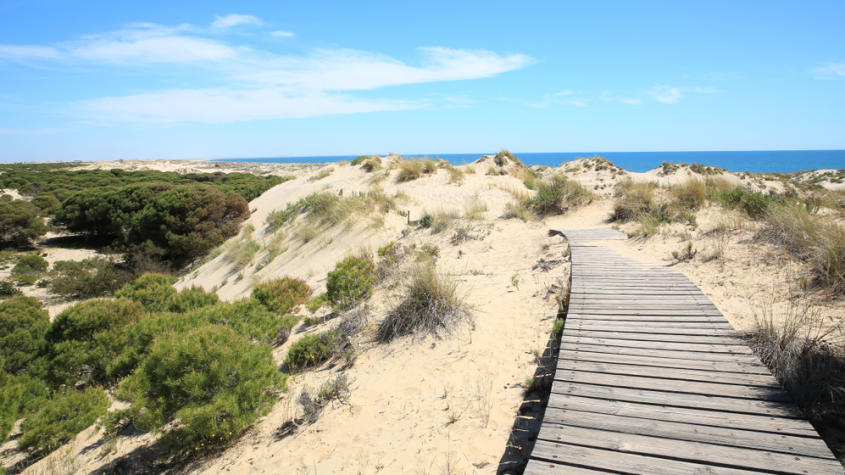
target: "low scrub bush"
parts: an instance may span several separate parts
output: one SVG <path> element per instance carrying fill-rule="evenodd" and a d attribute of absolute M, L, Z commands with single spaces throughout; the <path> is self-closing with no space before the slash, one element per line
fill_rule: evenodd
<path fill-rule="evenodd" d="M 35 298 L 19 296 L 0 302 L 0 370 L 13 374 L 19 374 L 25 372 L 30 362 L 36 358 L 45 345 L 45 335 L 50 325 L 49 317 L 46 311 L 42 309 L 42 304 Z"/>
<path fill-rule="evenodd" d="M 0 299 L 14 296 L 22 294 L 21 290 L 17 288 L 16 284 L 10 280 L 7 279 L 0 281 Z"/>
<path fill-rule="evenodd" d="M 311 294 L 312 291 L 305 282 L 299 279 L 286 277 L 276 280 L 260 284 L 255 287 L 252 292 L 252 297 L 263 304 L 268 308 L 280 314 L 285 314 L 289 313 L 297 306 L 305 302 Z"/>
<path fill-rule="evenodd" d="M 642 215 L 650 215 L 658 207 L 654 198 L 654 193 L 655 185 L 648 183 L 636 183 L 630 180 L 618 183 L 616 191 L 616 197 L 613 213 L 611 217 L 612 221 L 626 222 L 638 219 Z"/>
<path fill-rule="evenodd" d="M 109 400 L 105 392 L 100 388 L 88 388 L 82 391 L 77 391 L 66 389 L 59 391 L 43 404 L 40 410 L 25 419 L 21 426 L 22 434 L 18 444 L 19 448 L 26 451 L 32 456 L 38 458 L 43 457 L 70 440 L 80 432 L 90 426 L 108 410 Z"/>
<path fill-rule="evenodd" d="M 590 202 L 592 199 L 592 194 L 582 186 L 576 182 L 568 180 L 560 176 L 553 176 L 550 180 L 537 182 L 537 193 L 523 204 L 538 216 L 543 217 L 550 215 L 564 214 L 571 209 Z"/>
<path fill-rule="evenodd" d="M 397 337 L 415 332 L 436 333 L 441 330 L 449 331 L 460 322 L 470 318 L 469 310 L 457 293 L 457 285 L 445 276 L 437 274 L 433 265 L 424 265 L 415 269 L 406 287 L 404 297 L 379 326 L 377 339 L 382 342 L 388 342 Z"/>
<path fill-rule="evenodd" d="M 378 156 L 374 156 L 366 159 L 361 165 L 361 169 L 369 173 L 381 168 L 381 160 Z"/>
<path fill-rule="evenodd" d="M 48 228 L 40 216 L 40 210 L 34 205 L 24 200 L 0 200 L 0 248 L 7 247 L 17 247 L 30 246 L 32 242 L 47 232 Z"/>
<path fill-rule="evenodd" d="M 39 277 L 45 273 L 48 267 L 48 262 L 40 256 L 33 254 L 22 256 L 12 269 L 11 273 L 19 285 L 32 285 Z"/>
<path fill-rule="evenodd" d="M 724 191 L 717 196 L 717 200 L 724 206 L 730 208 L 739 209 L 743 211 L 752 219 L 760 219 L 764 217 L 769 209 L 780 201 L 779 198 L 759 192 L 751 191 L 743 187 L 738 186 L 730 190 Z"/>
<path fill-rule="evenodd" d="M 285 376 L 276 369 L 269 346 L 253 343 L 228 328 L 218 325 L 206 325 L 184 333 L 168 333 L 156 340 L 149 354 L 136 371 L 120 385 L 119 397 L 132 403 L 129 411 L 138 425 L 149 430 L 160 430 L 171 421 L 178 419 L 182 423 L 165 434 L 164 443 L 176 451 L 195 451 L 218 447 L 237 437 L 259 417 L 267 413 L 275 400 L 278 392 L 285 389 Z"/>
<path fill-rule="evenodd" d="M 105 258 L 96 257 L 78 261 L 60 261 L 55 263 L 47 279 L 51 291 L 66 298 L 84 298 L 101 297 L 110 295 L 135 278 L 135 274 L 130 270 Z"/>
<path fill-rule="evenodd" d="M 397 183 L 405 182 L 415 180 L 419 178 L 424 174 L 430 174 L 435 172 L 437 168 L 436 163 L 429 159 L 422 159 L 420 160 L 404 160 L 398 164 L 399 170 L 396 179 Z"/>
<path fill-rule="evenodd" d="M 290 348 L 287 356 L 283 364 L 287 368 L 292 372 L 300 371 L 309 368 L 317 366 L 327 361 L 340 352 L 338 351 L 345 346 L 345 338 L 339 331 L 333 330 L 317 334 L 306 335 L 294 343 Z"/>
<path fill-rule="evenodd" d="M 216 294 L 207 292 L 199 288 L 191 288 L 178 292 L 173 286 L 177 279 L 170 275 L 149 273 L 140 277 L 133 282 L 124 286 L 114 296 L 131 299 L 142 304 L 148 312 L 182 312 L 216 304 L 219 300 Z"/>
<path fill-rule="evenodd" d="M 55 385 L 67 384 L 72 386 L 80 382 L 84 383 L 107 384 L 114 382 L 109 376 L 107 369 L 111 362 L 122 350 L 127 337 L 126 328 L 144 318 L 146 314 L 140 303 L 127 299 L 115 300 L 89 300 L 70 307 L 58 315 L 45 335 L 46 342 L 47 378 Z"/>
<path fill-rule="evenodd" d="M 327 300 L 337 309 L 344 310 L 352 308 L 357 302 L 368 299 L 378 278 L 377 270 L 371 256 L 351 256 L 338 262 L 334 270 L 328 273 L 327 280 Z"/>

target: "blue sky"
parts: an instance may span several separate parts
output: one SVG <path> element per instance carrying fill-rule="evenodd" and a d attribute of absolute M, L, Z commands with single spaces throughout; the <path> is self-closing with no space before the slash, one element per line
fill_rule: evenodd
<path fill-rule="evenodd" d="M 380 153 L 465 153 L 494 151 L 504 146 L 519 152 L 801 149 L 845 149 L 845 2 L 485 2 L 225 2 L 132 2 L 0 0 L 0 160 L 256 157 Z"/>

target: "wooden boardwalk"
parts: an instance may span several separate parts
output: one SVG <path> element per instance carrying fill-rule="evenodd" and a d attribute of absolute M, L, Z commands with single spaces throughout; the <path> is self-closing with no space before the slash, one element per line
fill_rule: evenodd
<path fill-rule="evenodd" d="M 611 229 L 562 231 L 570 241 L 572 261 L 570 303 L 551 394 L 538 437 L 525 473 L 770 473 L 844 473 L 843 468 L 785 392 L 712 303 L 691 281 L 674 270 L 627 258 L 612 249 L 588 243 L 600 240 L 625 239 L 624 235 Z"/>

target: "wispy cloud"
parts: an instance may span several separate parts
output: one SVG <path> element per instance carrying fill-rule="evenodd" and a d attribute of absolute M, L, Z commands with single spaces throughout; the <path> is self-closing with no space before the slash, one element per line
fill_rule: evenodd
<path fill-rule="evenodd" d="M 613 91 L 605 91 L 600 95 L 600 99 L 605 102 L 616 102 L 625 104 L 630 105 L 639 105 L 642 103 L 642 99 L 639 97 L 629 97 L 619 96 Z"/>
<path fill-rule="evenodd" d="M 658 102 L 669 104 L 674 104 L 678 103 L 682 96 L 681 89 L 677 87 L 672 87 L 665 85 L 655 85 L 650 91 L 650 95 Z"/>
<path fill-rule="evenodd" d="M 201 67 L 206 82 L 216 86 L 197 88 L 177 88 L 75 101 L 66 109 L 77 119 L 95 123 L 122 121 L 175 123 L 184 122 L 227 122 L 399 110 L 432 106 L 431 101 L 361 98 L 350 95 L 354 91 L 373 90 L 389 86 L 488 78 L 533 64 L 533 59 L 523 54 L 502 54 L 490 51 L 428 46 L 418 48 L 416 62 L 404 61 L 375 52 L 347 49 L 319 49 L 296 55 L 282 55 L 233 44 L 223 40 L 225 31 L 239 25 L 261 25 L 262 21 L 255 16 L 235 14 L 217 17 L 209 30 L 186 24 L 169 26 L 147 23 L 132 24 L 118 31 L 84 36 L 75 40 L 51 45 L 0 45 L 0 59 L 30 64 L 39 63 L 56 67 L 92 64 L 106 68 L 133 69 L 146 73 Z M 271 35 L 292 38 L 291 32 L 276 30 Z M 573 105 L 587 105 L 582 101 L 572 100 Z"/>
<path fill-rule="evenodd" d="M 268 119 L 281 119 L 313 117 L 332 114 L 346 114 L 381 111 L 392 111 L 427 107 L 426 102 L 373 99 L 359 99 L 345 95 L 320 92 L 310 92 L 303 94 L 291 94 L 270 88 L 242 89 L 217 88 L 213 89 L 182 89 L 104 98 L 79 102 L 74 106 L 90 120 L 108 122 L 113 121 L 132 122 L 175 123 L 185 122 L 198 123 L 222 123 Z"/>
<path fill-rule="evenodd" d="M 277 37 L 290 38 L 295 36 L 295 33 L 289 31 L 283 30 L 275 30 L 270 33 L 272 36 Z"/>
<path fill-rule="evenodd" d="M 816 79 L 841 79 L 845 78 L 845 62 L 829 62 L 824 65 L 813 69 L 812 72 Z"/>
<path fill-rule="evenodd" d="M 546 108 L 557 105 L 558 106 L 585 107 L 589 106 L 590 100 L 579 96 L 581 95 L 572 90 L 564 90 L 549 94 L 544 95 L 542 99 L 538 101 L 531 101 L 527 102 L 519 101 L 531 107 L 538 108 Z"/>
<path fill-rule="evenodd" d="M 83 62 L 122 63 L 126 65 L 134 65 L 156 63 L 179 63 L 203 61 L 218 61 L 235 57 L 237 53 L 235 48 L 214 40 L 186 34 L 190 28 L 185 25 L 170 28 L 152 24 L 134 24 L 125 29 L 103 34 L 87 35 L 77 40 L 61 43 L 51 46 L 29 45 L 0 45 L 0 59 L 24 62 L 40 61 L 45 62 Z"/>
<path fill-rule="evenodd" d="M 245 25 L 254 25 L 259 26 L 263 24 L 263 21 L 259 18 L 253 15 L 241 14 L 231 14 L 223 16 L 215 16 L 215 20 L 211 25 L 212 28 L 217 29 L 228 29 L 236 26 Z"/>

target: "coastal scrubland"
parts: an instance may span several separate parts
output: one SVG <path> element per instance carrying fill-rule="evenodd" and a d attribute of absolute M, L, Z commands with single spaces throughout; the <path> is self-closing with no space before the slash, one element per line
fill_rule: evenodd
<path fill-rule="evenodd" d="M 530 443 L 511 434 L 533 415 L 524 402 L 541 398 L 548 382 L 542 370 L 563 327 L 570 253 L 564 240 L 547 234 L 548 229 L 615 227 L 631 236 L 627 241 L 604 243 L 630 255 L 677 268 L 703 289 L 777 376 L 838 453 L 845 451 L 833 441 L 842 417 L 845 232 L 845 200 L 840 175 L 830 170 L 778 175 L 735 173 L 703 165 L 666 163 L 647 173 L 631 173 L 600 157 L 583 158 L 554 167 L 527 166 L 507 150 L 458 167 L 438 159 L 406 160 L 398 156 L 362 156 L 348 163 L 310 166 L 256 165 L 251 176 L 244 165 L 176 161 L 4 166 L 0 178 L 10 213 L 3 213 L 0 268 L 0 370 L 2 465 L 11 472 L 227 471 L 350 472 L 490 472 L 506 457 L 527 457 Z"/>

